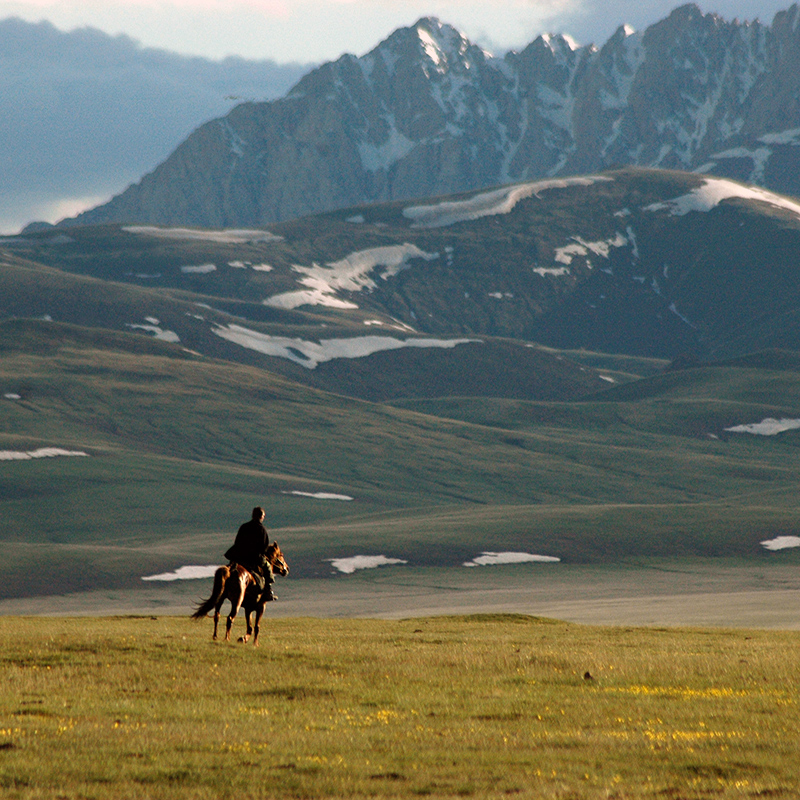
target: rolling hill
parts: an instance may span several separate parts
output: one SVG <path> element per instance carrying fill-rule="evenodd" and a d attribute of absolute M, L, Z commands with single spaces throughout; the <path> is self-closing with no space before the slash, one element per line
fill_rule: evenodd
<path fill-rule="evenodd" d="M 455 566 L 483 551 L 530 551 L 574 563 L 691 555 L 765 557 L 760 541 L 796 531 L 794 503 L 800 430 L 765 437 L 725 430 L 770 418 L 798 420 L 798 371 L 726 365 L 659 375 L 574 402 L 554 402 L 483 398 L 404 401 L 399 408 L 318 391 L 257 368 L 194 355 L 175 345 L 130 334 L 111 334 L 44 321 L 13 321 L 2 324 L 0 470 L 4 541 L 3 595 L 45 594 L 98 587 L 136 587 L 142 576 L 219 559 L 243 510 L 258 501 L 267 505 L 272 532 L 291 555 L 294 576 L 330 575 L 329 559 L 379 552 L 421 566 Z"/>
<path fill-rule="evenodd" d="M 244 347 L 251 362 L 292 371 L 324 387 L 319 376 L 331 372 L 331 345 L 320 345 L 321 340 L 383 336 L 486 337 L 533 342 L 561 349 L 578 349 L 671 359 L 685 355 L 716 360 L 768 348 L 794 349 L 800 346 L 800 289 L 793 263 L 800 244 L 800 202 L 732 181 L 678 172 L 626 169 L 596 175 L 528 182 L 452 197 L 361 207 L 256 229 L 205 231 L 197 229 L 105 225 L 6 238 L 0 244 L 9 254 L 66 271 L 158 291 L 160 296 L 202 305 L 204 310 L 172 315 L 153 309 L 123 323 L 145 325 L 149 315 L 189 348 L 227 358 Z M 0 298 L 2 314 L 25 314 L 26 302 Z M 57 311 L 36 300 L 36 308 L 58 320 Z M 337 388 L 359 378 L 344 371 Z M 336 369 L 343 369 L 347 359 L 338 358 Z M 224 319 L 217 311 L 241 318 Z"/>
<path fill-rule="evenodd" d="M 796 558 L 793 552 L 769 553 L 761 542 L 798 533 L 795 500 L 800 451 L 800 379 L 796 333 L 797 284 L 792 262 L 800 230 L 796 201 L 740 184 L 681 173 L 628 169 L 427 200 L 356 208 L 259 229 L 214 230 L 100 225 L 6 237 L 0 243 L 0 534 L 7 557 L 0 572 L 3 597 L 142 586 L 141 578 L 188 565 L 217 563 L 246 511 L 257 502 L 267 507 L 269 527 L 290 555 L 293 576 L 330 577 L 331 559 L 378 553 L 414 566 L 457 567 L 483 552 L 523 552 L 577 564 L 612 564 L 657 558 L 742 558 L 753 562 Z"/>

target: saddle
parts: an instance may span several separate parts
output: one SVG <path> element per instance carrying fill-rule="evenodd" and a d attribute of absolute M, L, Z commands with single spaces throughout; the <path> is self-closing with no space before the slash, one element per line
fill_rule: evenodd
<path fill-rule="evenodd" d="M 247 572 L 250 576 L 254 585 L 258 587 L 259 591 L 263 591 L 265 584 L 265 579 L 263 575 L 260 571 L 244 565 L 240 562 L 231 559 L 228 567 L 232 569 L 237 566 L 240 567 Z"/>
<path fill-rule="evenodd" d="M 265 599 L 269 601 L 276 599 L 276 596 L 273 594 L 271 584 L 268 584 L 264 575 L 260 570 L 247 567 L 245 565 L 232 561 L 229 567 L 238 566 L 245 570 L 252 578 L 252 584 L 253 588 L 258 595 L 266 594 Z M 249 585 L 245 592 L 251 592 Z"/>

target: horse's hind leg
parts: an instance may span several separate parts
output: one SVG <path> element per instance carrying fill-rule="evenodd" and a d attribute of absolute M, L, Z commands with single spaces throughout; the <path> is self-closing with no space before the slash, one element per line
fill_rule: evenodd
<path fill-rule="evenodd" d="M 226 633 L 225 640 L 230 642 L 230 637 L 232 625 L 242 605 L 243 597 L 243 591 L 240 596 L 236 600 L 232 600 L 232 606 L 231 611 L 227 618 L 226 627 Z"/>
<path fill-rule="evenodd" d="M 220 617 L 221 602 L 219 605 L 215 607 L 214 620 L 213 640 L 217 640 L 218 636 L 218 629 Z"/>
<path fill-rule="evenodd" d="M 233 607 L 231 611 L 227 618 L 226 625 L 226 629 L 225 640 L 230 641 L 231 630 L 233 622 L 237 615 L 238 609 L 237 607 Z"/>

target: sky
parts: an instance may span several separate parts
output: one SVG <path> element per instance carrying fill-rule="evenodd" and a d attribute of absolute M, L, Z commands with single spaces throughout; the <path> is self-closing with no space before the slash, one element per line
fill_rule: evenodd
<path fill-rule="evenodd" d="M 569 34 L 581 44 L 602 44 L 621 23 L 640 29 L 668 15 L 679 0 L 618 0 L 612 5 L 605 0 L 124 0 L 0 0 L 0 20 L 13 15 L 29 21 L 47 20 L 64 31 L 90 25 L 112 35 L 126 34 L 144 45 L 217 60 L 229 56 L 289 62 L 319 62 L 334 59 L 345 52 L 363 55 L 398 27 L 410 25 L 423 16 L 436 16 L 460 29 L 471 39 L 495 54 L 523 47 L 541 32 Z M 703 0 L 697 3 L 704 12 L 716 12 L 728 19 L 771 21 L 776 11 L 789 7 L 789 0 Z"/>

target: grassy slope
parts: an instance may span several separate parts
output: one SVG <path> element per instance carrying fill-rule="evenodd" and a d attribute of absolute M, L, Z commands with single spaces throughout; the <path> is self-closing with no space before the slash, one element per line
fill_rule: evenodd
<path fill-rule="evenodd" d="M 174 798 L 493 797 L 512 795 L 581 800 L 648 797 L 715 798 L 767 797 L 788 800 L 800 792 L 796 766 L 799 634 L 757 631 L 657 630 L 585 627 L 520 616 L 480 616 L 391 622 L 343 620 L 268 620 L 260 648 L 210 642 L 211 624 L 173 618 L 59 619 L 0 618 L 3 647 L 0 669 L 0 794 L 20 800 L 39 798 Z"/>
<path fill-rule="evenodd" d="M 547 350 L 517 341 L 473 338 L 453 349 L 411 348 L 379 353 L 357 359 L 339 358 L 311 370 L 283 358 L 271 357 L 226 341 L 212 331 L 218 326 L 241 325 L 264 334 L 314 341 L 382 334 L 380 330 L 345 317 L 271 310 L 266 307 L 229 302 L 199 294 L 137 286 L 67 273 L 10 256 L 0 267 L 0 318 L 49 318 L 62 323 L 127 332 L 153 328 L 152 319 L 158 320 L 158 327 L 177 336 L 184 347 L 207 356 L 262 367 L 308 386 L 375 401 L 408 396 L 445 396 L 467 392 L 482 395 L 565 400 L 598 390 L 604 385 L 594 369 L 584 367 Z M 12 342 L 19 332 L 15 329 L 0 335 Z M 248 321 L 239 318 L 239 312 L 256 318 Z M 407 334 L 392 330 L 388 333 L 405 338 Z"/>
<path fill-rule="evenodd" d="M 313 216 L 270 227 L 282 240 L 240 244 L 171 240 L 129 233 L 113 225 L 70 228 L 68 238 L 51 231 L 2 242 L 16 253 L 71 272 L 207 296 L 246 317 L 289 324 L 303 315 L 264 311 L 263 298 L 299 288 L 296 266 L 324 265 L 366 249 L 409 242 L 436 257 L 346 298 L 360 305 L 357 311 L 316 310 L 344 325 L 359 325 L 375 316 L 389 324 L 394 317 L 419 330 L 437 334 L 481 334 L 546 342 L 556 346 L 675 357 L 685 352 L 720 358 L 767 347 L 797 347 L 798 289 L 794 265 L 800 225 L 794 214 L 757 201 L 729 200 L 709 212 L 676 216 L 665 210 L 654 212 L 651 206 L 684 195 L 703 183 L 703 176 L 658 170 L 622 169 L 589 186 L 548 190 L 518 203 L 512 212 L 432 229 L 417 228 L 402 214 L 409 202 L 385 204 Z M 617 241 L 606 255 L 573 253 L 568 275 L 538 275 L 532 270 L 564 267 L 563 247 Z M 183 273 L 181 267 L 214 264 L 213 273 Z M 274 266 L 267 272 L 240 267 L 245 263 Z M 357 210 L 366 219 L 362 225 L 347 222 Z M 431 198 L 423 204 L 436 203 L 446 198 Z"/>
<path fill-rule="evenodd" d="M 728 424 L 757 421 L 766 416 L 797 416 L 798 373 L 727 367 L 661 375 L 580 403 L 532 403 L 475 399 L 410 404 L 425 414 L 318 392 L 260 370 L 192 356 L 178 347 L 130 335 L 101 336 L 96 332 L 39 323 L 10 323 L 3 327 L 0 391 L 22 394 L 22 401 L 3 400 L 0 451 L 55 446 L 88 451 L 91 457 L 0 462 L 0 506 L 5 522 L 0 534 L 13 556 L 0 571 L 6 597 L 23 591 L 24 565 L 36 565 L 28 591 L 73 589 L 93 585 L 134 585 L 140 575 L 190 563 L 215 563 L 245 511 L 258 501 L 268 506 L 270 524 L 291 556 L 295 574 L 316 575 L 325 557 L 380 552 L 422 563 L 457 563 L 481 549 L 541 552 L 572 561 L 601 561 L 636 555 L 761 555 L 760 539 L 796 530 L 794 495 L 800 433 L 791 431 L 776 438 L 750 437 L 708 438 Z M 351 502 L 325 502 L 284 494 L 295 490 L 336 492 L 356 498 Z"/>

